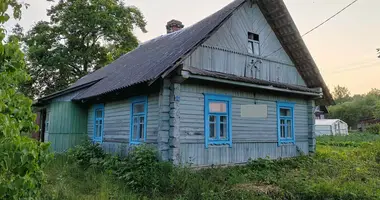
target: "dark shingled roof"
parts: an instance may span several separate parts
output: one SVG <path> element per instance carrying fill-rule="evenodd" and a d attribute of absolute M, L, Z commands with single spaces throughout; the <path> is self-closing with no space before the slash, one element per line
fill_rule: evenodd
<path fill-rule="evenodd" d="M 135 84 L 152 80 L 157 78 L 165 71 L 172 66 L 187 53 L 199 43 L 220 24 L 240 5 L 246 1 L 244 0 L 237 0 L 210 16 L 191 26 L 176 32 L 161 36 L 142 44 L 134 50 L 124 55 L 109 65 L 90 74 L 77 81 L 72 87 L 73 87 L 101 78 L 103 79 L 101 80 L 76 97 L 76 99 L 84 99 L 103 94 L 127 87 Z"/>
<path fill-rule="evenodd" d="M 74 98 L 77 100 L 85 99 L 115 91 L 136 84 L 155 80 L 178 63 L 183 58 L 204 41 L 227 20 L 235 10 L 247 0 L 235 0 L 224 8 L 195 24 L 191 26 L 176 32 L 158 37 L 142 44 L 134 50 L 124 55 L 109 65 L 83 77 L 63 92 L 85 84 L 100 80 Z M 254 0 L 258 5 L 286 51 L 296 66 L 297 69 L 305 81 L 307 86 L 311 88 L 316 87 L 322 87 L 324 94 L 325 104 L 334 104 L 333 99 L 320 73 L 294 23 L 283 1 L 284 0 Z"/>

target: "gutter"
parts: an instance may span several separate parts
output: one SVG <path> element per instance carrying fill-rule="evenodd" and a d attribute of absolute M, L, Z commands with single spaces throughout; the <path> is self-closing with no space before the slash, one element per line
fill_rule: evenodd
<path fill-rule="evenodd" d="M 316 88 L 315 91 L 317 92 L 307 92 L 292 90 L 279 88 L 271 86 L 265 86 L 257 84 L 241 82 L 217 78 L 209 77 L 208 76 L 194 75 L 187 71 L 182 71 L 181 74 L 184 79 L 190 78 L 202 80 L 211 81 L 228 84 L 242 86 L 253 88 L 262 89 L 280 92 L 296 94 L 311 96 L 318 98 L 322 98 L 323 97 L 323 93 L 321 88 Z"/>

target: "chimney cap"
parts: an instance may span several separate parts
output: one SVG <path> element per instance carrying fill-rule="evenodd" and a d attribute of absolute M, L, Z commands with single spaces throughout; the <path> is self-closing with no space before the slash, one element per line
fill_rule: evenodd
<path fill-rule="evenodd" d="M 182 22 L 178 20 L 173 19 L 169 21 L 168 21 L 166 26 L 167 32 L 168 33 L 174 32 L 183 28 L 184 28 L 184 26 Z"/>

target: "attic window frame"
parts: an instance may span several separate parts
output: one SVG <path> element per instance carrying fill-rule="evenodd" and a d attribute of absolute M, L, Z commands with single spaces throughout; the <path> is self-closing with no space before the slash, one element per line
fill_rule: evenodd
<path fill-rule="evenodd" d="M 252 32 L 248 32 L 247 36 L 248 40 L 248 47 L 247 49 L 248 53 L 253 55 L 260 56 L 260 44 L 259 35 Z M 257 43 L 257 50 L 255 50 L 255 45 L 256 47 L 255 43 L 256 45 Z M 250 48 L 253 51 L 251 52 L 250 53 Z"/>

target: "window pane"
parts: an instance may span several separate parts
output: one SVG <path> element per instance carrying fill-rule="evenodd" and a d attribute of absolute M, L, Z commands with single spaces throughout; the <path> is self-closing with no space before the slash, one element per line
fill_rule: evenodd
<path fill-rule="evenodd" d="M 255 42 L 253 44 L 253 51 L 255 55 L 260 55 L 259 43 Z"/>
<path fill-rule="evenodd" d="M 217 124 L 213 123 L 210 123 L 209 126 L 209 133 L 210 131 L 209 136 L 210 138 L 215 139 L 216 137 L 216 126 L 215 125 Z"/>
<path fill-rule="evenodd" d="M 227 104 L 223 102 L 210 102 L 209 105 L 209 111 L 212 112 L 227 112 Z"/>
<path fill-rule="evenodd" d="M 280 108 L 280 116 L 291 116 L 291 110 L 289 109 L 284 108 Z"/>
<path fill-rule="evenodd" d="M 144 117 L 140 117 L 140 120 L 139 127 L 140 125 L 139 130 L 139 139 L 144 139 Z"/>
<path fill-rule="evenodd" d="M 248 46 L 247 50 L 248 48 L 248 53 L 251 54 L 253 54 L 253 42 L 252 41 L 248 41 Z"/>
<path fill-rule="evenodd" d="M 101 137 L 102 135 L 102 125 L 103 124 L 99 123 L 98 128 L 98 133 L 97 137 Z"/>
<path fill-rule="evenodd" d="M 258 41 L 259 41 L 259 35 L 257 34 L 253 34 L 253 40 Z"/>
<path fill-rule="evenodd" d="M 287 136 L 288 138 L 292 138 L 292 127 L 291 120 L 287 120 Z"/>
<path fill-rule="evenodd" d="M 254 39 L 254 35 L 256 34 L 249 32 L 248 33 L 248 39 L 253 40 Z"/>
<path fill-rule="evenodd" d="M 285 128 L 286 124 L 285 126 L 285 120 L 281 119 L 280 122 L 280 136 L 281 138 L 285 138 L 286 137 L 285 130 L 286 126 Z"/>
<path fill-rule="evenodd" d="M 132 135 L 133 133 L 132 138 L 133 140 L 137 140 L 139 136 L 138 129 L 139 129 L 138 118 L 139 117 L 134 117 L 133 126 L 133 130 Z"/>
<path fill-rule="evenodd" d="M 216 121 L 216 117 L 214 115 L 210 115 L 209 118 L 209 122 L 211 123 L 215 123 Z"/>
<path fill-rule="evenodd" d="M 102 110 L 101 109 L 97 109 L 96 112 L 96 118 L 102 118 Z"/>
<path fill-rule="evenodd" d="M 136 113 L 143 113 L 144 111 L 144 103 L 136 103 L 138 104 L 134 104 L 133 108 L 133 112 Z"/>
<path fill-rule="evenodd" d="M 225 139 L 227 136 L 227 123 L 221 123 L 220 126 L 220 137 L 221 139 Z"/>

